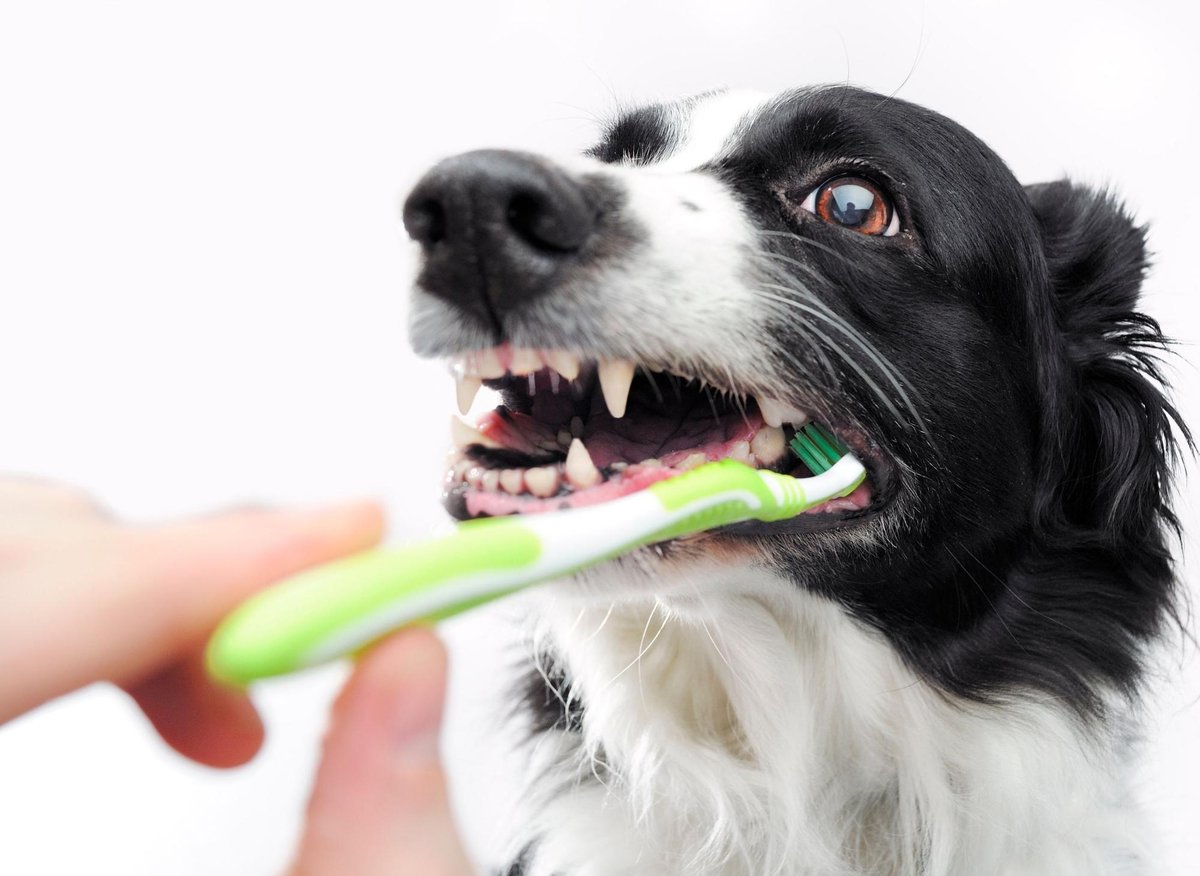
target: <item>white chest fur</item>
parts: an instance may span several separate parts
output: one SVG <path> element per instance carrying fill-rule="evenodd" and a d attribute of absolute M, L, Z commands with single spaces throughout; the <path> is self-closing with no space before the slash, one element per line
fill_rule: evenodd
<path fill-rule="evenodd" d="M 912 674 L 882 637 L 834 606 L 762 571 L 724 569 L 722 582 L 694 582 L 680 595 L 625 599 L 617 605 L 557 597 L 541 606 L 540 644 L 560 659 L 586 712 L 582 733 L 552 731 L 532 744 L 536 780 L 518 844 L 535 841 L 529 876 L 640 874 L 823 874 L 917 874 L 939 876 L 970 874 L 1095 874 L 1144 872 L 1143 825 L 1123 796 L 1118 734 L 1086 727 L 1055 704 L 1030 694 L 988 707 L 940 694 Z"/>

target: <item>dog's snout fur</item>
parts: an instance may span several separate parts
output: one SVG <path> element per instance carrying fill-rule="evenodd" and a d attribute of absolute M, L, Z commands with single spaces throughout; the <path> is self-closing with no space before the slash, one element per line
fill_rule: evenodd
<path fill-rule="evenodd" d="M 541 157 L 513 151 L 479 150 L 446 159 L 430 170 L 414 189 L 404 206 L 403 221 L 410 236 L 422 245 L 426 258 L 421 280 L 424 290 L 489 323 L 499 332 L 503 316 L 552 289 L 595 230 L 595 209 L 584 188 L 565 172 Z"/>

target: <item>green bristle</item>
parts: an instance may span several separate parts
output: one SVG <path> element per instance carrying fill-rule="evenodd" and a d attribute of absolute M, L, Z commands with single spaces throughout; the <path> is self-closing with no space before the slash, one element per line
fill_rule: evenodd
<path fill-rule="evenodd" d="M 790 443 L 790 447 L 813 474 L 820 474 L 828 470 L 848 451 L 831 432 L 817 424 L 813 423 L 805 426 L 797 432 Z"/>

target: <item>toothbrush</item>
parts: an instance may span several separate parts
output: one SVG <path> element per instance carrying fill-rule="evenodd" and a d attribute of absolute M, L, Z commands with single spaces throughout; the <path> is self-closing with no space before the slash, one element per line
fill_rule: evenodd
<path fill-rule="evenodd" d="M 864 467 L 829 431 L 811 423 L 796 433 L 789 446 L 815 476 L 795 478 L 728 459 L 712 462 L 605 503 L 534 515 L 498 517 L 464 521 L 449 535 L 396 548 L 373 550 L 302 572 L 249 599 L 223 620 L 207 646 L 206 661 L 210 676 L 233 686 L 310 667 L 356 652 L 391 631 L 410 624 L 444 619 L 532 584 L 562 576 L 643 546 L 747 520 L 770 522 L 794 517 L 828 500 L 849 495 L 867 477 Z"/>

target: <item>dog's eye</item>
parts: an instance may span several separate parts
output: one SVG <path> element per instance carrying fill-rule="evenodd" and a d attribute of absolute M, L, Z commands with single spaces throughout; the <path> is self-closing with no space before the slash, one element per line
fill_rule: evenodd
<path fill-rule="evenodd" d="M 841 176 L 827 181 L 808 194 L 801 206 L 825 222 L 845 227 L 866 235 L 881 236 L 892 236 L 899 232 L 899 217 L 886 193 L 873 182 L 859 177 Z"/>

